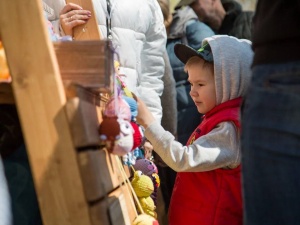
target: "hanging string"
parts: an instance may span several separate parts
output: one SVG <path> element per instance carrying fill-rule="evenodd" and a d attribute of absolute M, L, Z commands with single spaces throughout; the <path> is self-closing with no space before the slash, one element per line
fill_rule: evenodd
<path fill-rule="evenodd" d="M 128 178 L 121 162 L 119 157 L 116 154 L 116 159 L 118 163 L 120 170 L 124 180 L 125 183 L 125 180 L 128 184 L 129 188 L 130 188 L 135 201 L 136 201 L 136 203 L 142 215 L 143 213 L 144 215 L 144 211 L 136 194 L 131 184 L 131 183 Z"/>
<path fill-rule="evenodd" d="M 125 179 L 124 178 L 124 174 L 122 173 L 122 169 L 120 167 L 118 160 L 117 161 L 117 162 L 119 169 L 120 170 L 123 181 L 126 187 L 126 189 L 128 192 L 130 197 L 130 201 L 132 205 L 135 212 L 136 216 L 138 216 L 138 212 L 137 212 L 136 208 L 132 195 L 130 188 L 129 190 L 129 185 L 127 180 Z M 120 185 L 121 187 L 121 182 Z"/>

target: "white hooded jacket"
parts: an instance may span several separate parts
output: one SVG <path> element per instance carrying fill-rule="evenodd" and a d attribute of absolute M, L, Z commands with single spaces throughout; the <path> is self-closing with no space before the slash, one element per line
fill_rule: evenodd
<path fill-rule="evenodd" d="M 110 0 L 111 8 L 109 15 L 107 11 L 107 0 L 93 0 L 94 7 L 102 38 L 107 38 L 107 33 L 106 18 L 111 19 L 112 37 L 113 46 L 119 55 L 121 70 L 125 75 L 124 80 L 130 90 L 143 100 L 160 124 L 162 113 L 160 97 L 163 91 L 163 84 L 162 77 L 164 73 L 165 67 L 163 56 L 166 49 L 166 33 L 161 10 L 157 0 Z M 42 0 L 55 10 L 55 15 L 52 21 L 56 31 L 62 34 L 59 28 L 59 13 L 65 4 L 64 0 Z"/>
<path fill-rule="evenodd" d="M 152 144 L 155 150 L 165 162 L 173 169 L 178 172 L 196 172 L 207 171 L 222 168 L 235 168 L 239 165 L 241 160 L 240 139 L 240 134 L 235 126 L 233 122 L 226 122 L 219 123 L 213 130 L 205 135 L 201 136 L 188 146 L 184 146 L 175 140 L 174 136 L 162 128 L 157 122 L 153 122 L 145 131 L 145 135 Z M 250 68 L 252 61 L 253 54 L 250 41 L 239 39 L 225 35 L 216 35 L 211 37 L 204 39 L 202 43 L 208 42 L 212 50 L 214 61 L 214 72 L 216 91 L 216 97 L 217 105 L 242 96 L 246 93 L 248 86 L 250 82 L 251 72 Z"/>

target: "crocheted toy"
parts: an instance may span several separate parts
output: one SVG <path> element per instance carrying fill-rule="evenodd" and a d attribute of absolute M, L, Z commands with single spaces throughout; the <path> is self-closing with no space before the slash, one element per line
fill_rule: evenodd
<path fill-rule="evenodd" d="M 137 158 L 143 157 L 142 151 L 140 148 L 144 141 L 144 133 L 142 127 L 136 122 L 137 110 L 137 103 L 135 99 L 133 97 L 123 96 L 123 98 L 128 104 L 130 108 L 131 116 L 131 122 L 130 120 L 131 126 L 132 126 L 134 131 L 133 136 L 133 146 L 132 151 L 134 152 L 130 152 L 123 156 L 122 161 L 123 159 L 123 163 L 129 166 L 134 165 Z"/>
<path fill-rule="evenodd" d="M 150 176 L 154 173 L 158 173 L 158 170 L 155 164 L 151 161 L 147 159 L 143 158 L 144 159 L 140 159 L 136 160 L 135 166 L 134 164 L 133 166 L 135 170 L 139 170 L 142 171 L 143 174 Z"/>
<path fill-rule="evenodd" d="M 159 225 L 158 221 L 151 216 L 150 216 L 146 214 L 141 214 L 137 216 L 134 220 L 132 224 L 133 225 Z"/>
<path fill-rule="evenodd" d="M 131 151 L 133 146 L 133 133 L 134 131 L 130 123 L 131 115 L 130 111 L 129 106 L 121 97 L 118 97 L 116 102 L 115 98 L 113 98 L 107 103 L 105 111 L 104 110 L 103 120 L 99 127 L 99 132 L 101 141 L 105 143 L 107 149 L 110 153 L 122 156 Z"/>
<path fill-rule="evenodd" d="M 122 79 L 121 77 L 124 77 L 125 75 L 122 70 L 122 67 L 121 67 L 119 62 L 118 61 L 114 61 L 114 66 L 116 74 L 116 79 L 117 77 L 118 84 L 121 88 L 126 96 L 131 97 L 133 97 L 132 93 L 127 87 L 125 83 Z"/>
<path fill-rule="evenodd" d="M 156 214 L 155 210 L 156 208 L 154 204 L 154 202 L 150 196 L 154 190 L 154 186 L 152 180 L 146 175 L 145 175 L 140 171 L 136 171 L 135 170 L 133 179 L 131 182 L 133 188 L 138 198 L 142 208 L 144 212 L 145 213 L 155 218 L 156 218 Z"/>
<path fill-rule="evenodd" d="M 131 124 L 135 132 L 134 133 L 134 142 L 133 149 L 135 149 L 141 146 L 144 140 L 144 134 L 142 128 L 136 121 L 136 117 L 138 113 L 137 107 L 137 103 L 135 99 L 131 97 L 123 96 L 123 98 L 127 103 L 129 106 L 131 114 Z"/>
<path fill-rule="evenodd" d="M 129 104 L 124 100 L 122 96 L 118 95 L 116 99 L 113 97 L 106 103 L 106 106 L 104 111 L 104 115 L 110 117 L 116 116 L 119 118 L 126 120 L 130 122 L 131 120 L 131 113 Z"/>
<path fill-rule="evenodd" d="M 153 200 L 155 205 L 157 205 L 157 190 L 160 185 L 160 178 L 159 178 L 157 166 L 151 161 L 147 159 L 143 158 L 145 159 L 140 159 L 136 160 L 136 162 L 133 166 L 135 170 L 139 170 L 143 172 L 142 173 L 150 177 L 152 181 L 154 186 L 154 190 L 152 194 L 151 193 L 151 197 Z"/>

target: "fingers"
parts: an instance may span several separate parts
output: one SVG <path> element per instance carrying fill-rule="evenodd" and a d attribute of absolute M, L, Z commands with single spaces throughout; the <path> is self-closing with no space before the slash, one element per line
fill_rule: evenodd
<path fill-rule="evenodd" d="M 91 17 L 91 12 L 87 10 L 77 9 L 71 9 L 71 11 L 68 11 L 64 13 L 61 13 L 60 18 L 60 23 L 63 30 L 66 35 L 68 35 L 72 36 L 73 31 L 72 29 L 77 26 L 80 25 L 85 24 Z M 70 7 L 76 4 L 71 4 L 71 3 L 67 5 L 71 5 Z M 70 8 L 65 8 L 64 9 L 65 11 Z"/>
<path fill-rule="evenodd" d="M 67 3 L 61 11 L 60 14 L 61 15 L 73 10 L 82 10 L 82 7 L 76 4 L 72 3 L 68 3 L 68 5 Z"/>
<path fill-rule="evenodd" d="M 67 23 L 72 23 L 73 21 L 73 25 L 74 24 L 79 21 L 80 21 L 84 22 L 88 20 L 91 16 L 78 14 L 74 14 L 69 17 L 64 18 L 64 21 Z"/>

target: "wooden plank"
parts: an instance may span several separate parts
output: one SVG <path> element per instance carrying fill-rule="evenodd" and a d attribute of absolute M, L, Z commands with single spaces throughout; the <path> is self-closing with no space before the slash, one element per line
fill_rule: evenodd
<path fill-rule="evenodd" d="M 114 190 L 114 189 L 118 187 L 122 181 L 119 169 L 114 156 L 108 153 L 104 150 L 86 150 L 88 151 L 83 151 L 78 154 L 78 160 L 80 167 L 83 183 L 87 201 L 92 202 L 98 200 Z"/>
<path fill-rule="evenodd" d="M 65 83 L 65 89 L 67 100 L 66 108 L 73 140 L 73 142 L 76 148 L 86 147 L 93 146 L 99 146 L 100 142 L 98 130 L 99 125 L 102 121 L 102 110 L 107 99 L 103 96 L 94 93 L 78 85 L 70 83 Z"/>
<path fill-rule="evenodd" d="M 80 148 L 90 146 L 100 146 L 100 140 L 99 136 L 98 131 L 99 124 L 97 114 L 96 107 L 88 102 L 81 100 L 77 97 L 67 101 L 66 108 L 67 113 L 69 122 L 74 145 L 76 148 Z"/>
<path fill-rule="evenodd" d="M 42 1 L 38 0 L 25 1 L 21 0 L 7 1 L 0 1 L 0 32 L 7 55 L 8 63 L 13 81 L 13 90 L 23 130 L 37 194 L 44 225 L 90 225 L 88 206 L 85 200 L 82 182 L 75 153 L 64 107 L 66 99 L 53 46 L 48 35 L 42 10 Z"/>
<path fill-rule="evenodd" d="M 110 92 L 111 80 L 113 56 L 112 51 L 110 47 L 110 41 L 106 41 L 80 41 L 62 42 L 58 42 L 54 43 L 54 47 L 59 65 L 61 76 L 64 82 L 71 81 L 99 93 L 99 92 L 104 93 Z"/>
<path fill-rule="evenodd" d="M 67 99 L 66 110 L 70 126 L 73 142 L 76 148 L 92 146 L 100 146 L 100 141 L 98 131 L 99 124 L 102 120 L 102 116 L 98 119 L 98 112 L 96 108 L 98 107 L 100 99 L 98 95 L 98 97 L 92 93 L 84 89 L 77 85 L 71 85 L 66 86 L 66 93 L 68 100 Z"/>
<path fill-rule="evenodd" d="M 86 24 L 75 27 L 74 30 L 73 38 L 76 40 L 100 40 L 101 38 L 100 32 L 98 27 L 97 20 L 95 12 L 93 5 L 92 0 L 66 0 L 66 3 L 74 3 L 81 6 L 83 9 L 88 10 L 90 11 L 92 16 L 91 17 Z"/>
<path fill-rule="evenodd" d="M 123 188 L 119 188 L 110 194 L 106 198 L 90 207 L 90 212 L 92 223 L 94 225 L 130 225 L 132 221 L 129 217 L 128 211 L 124 196 L 124 192 Z"/>

